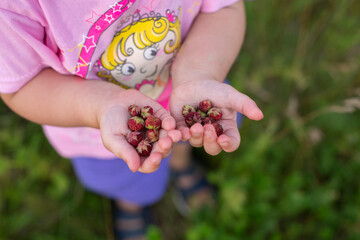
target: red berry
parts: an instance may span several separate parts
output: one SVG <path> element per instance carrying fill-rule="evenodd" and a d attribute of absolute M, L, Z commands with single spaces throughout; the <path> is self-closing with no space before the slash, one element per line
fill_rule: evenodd
<path fill-rule="evenodd" d="M 212 108 L 209 110 L 208 110 L 207 114 L 210 118 L 211 117 L 217 121 L 221 119 L 222 117 L 222 113 L 220 109 L 218 108 L 214 108 L 216 107 Z"/>
<path fill-rule="evenodd" d="M 200 123 L 202 122 L 202 118 L 200 114 L 201 113 L 195 112 L 192 112 L 188 113 L 185 117 L 185 123 L 186 123 L 188 127 L 190 127 L 196 123 Z"/>
<path fill-rule="evenodd" d="M 184 105 L 182 109 L 182 115 L 185 117 L 188 113 L 192 112 L 196 112 L 196 110 L 193 106 L 189 105 Z"/>
<path fill-rule="evenodd" d="M 202 119 L 207 116 L 207 114 L 199 109 L 198 108 L 197 113 L 199 113 L 200 114 Z"/>
<path fill-rule="evenodd" d="M 210 100 L 204 100 L 200 102 L 198 107 L 199 109 L 200 110 L 205 113 L 212 108 L 212 104 Z"/>
<path fill-rule="evenodd" d="M 147 135 L 147 139 L 151 142 L 155 142 L 159 140 L 159 130 L 155 129 L 150 129 L 149 131 L 148 129 Z"/>
<path fill-rule="evenodd" d="M 221 124 L 214 122 L 216 123 L 212 123 L 212 124 L 215 129 L 217 136 L 219 136 L 223 134 L 223 128 Z"/>
<path fill-rule="evenodd" d="M 144 129 L 144 124 L 145 124 L 143 119 L 141 117 L 135 116 L 133 117 L 131 117 L 128 122 L 128 127 L 133 131 L 139 131 L 143 129 Z"/>
<path fill-rule="evenodd" d="M 132 146 L 136 147 L 139 143 L 142 139 L 143 141 L 143 134 L 140 132 L 132 132 L 127 136 L 127 140 Z"/>
<path fill-rule="evenodd" d="M 149 156 L 152 150 L 152 144 L 147 140 L 145 139 L 141 141 L 136 148 L 137 151 L 140 156 Z"/>
<path fill-rule="evenodd" d="M 150 106 L 146 106 L 142 108 L 141 111 L 141 115 L 143 119 L 145 119 L 150 116 L 153 115 L 153 108 L 150 107 Z"/>
<path fill-rule="evenodd" d="M 133 104 L 128 107 L 128 112 L 129 112 L 131 116 L 140 116 L 140 111 L 141 111 L 139 107 L 136 105 Z"/>
<path fill-rule="evenodd" d="M 161 120 L 158 118 L 154 116 L 149 116 L 145 121 L 145 127 L 148 129 L 159 129 L 161 126 Z"/>
<path fill-rule="evenodd" d="M 202 123 L 202 125 L 209 124 L 211 124 L 215 122 L 215 120 L 213 118 L 209 117 L 204 117 Z"/>

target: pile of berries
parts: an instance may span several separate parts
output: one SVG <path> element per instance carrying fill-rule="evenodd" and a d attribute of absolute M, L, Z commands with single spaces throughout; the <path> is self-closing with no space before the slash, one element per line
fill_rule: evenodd
<path fill-rule="evenodd" d="M 127 140 L 137 151 L 140 156 L 149 156 L 152 149 L 152 144 L 157 141 L 158 141 L 159 137 L 159 133 L 161 126 L 161 120 L 153 115 L 153 110 L 150 106 L 146 106 L 141 108 L 133 104 L 128 107 L 128 111 L 131 116 L 128 121 L 128 126 L 131 131 L 127 136 Z"/>
<path fill-rule="evenodd" d="M 190 105 L 184 105 L 182 109 L 182 115 L 184 116 L 186 125 L 190 127 L 196 123 L 200 123 L 203 125 L 208 124 L 212 124 L 214 127 L 217 134 L 217 136 L 219 136 L 224 133 L 223 132 L 223 126 L 215 121 L 222 119 L 222 113 L 220 109 L 216 107 L 213 107 L 211 101 L 209 100 L 202 100 L 196 108 Z"/>

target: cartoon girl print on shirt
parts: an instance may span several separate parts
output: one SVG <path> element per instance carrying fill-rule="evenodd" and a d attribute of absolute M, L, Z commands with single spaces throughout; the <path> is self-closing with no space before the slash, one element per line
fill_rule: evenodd
<path fill-rule="evenodd" d="M 128 25 L 115 35 L 111 43 L 101 56 L 100 61 L 102 67 L 107 70 L 96 73 L 98 76 L 117 84 L 125 88 L 134 88 L 155 99 L 160 96 L 166 85 L 169 79 L 171 62 L 180 46 L 181 38 L 179 18 L 168 10 L 165 17 L 160 15 L 152 16 L 146 15 Z"/>

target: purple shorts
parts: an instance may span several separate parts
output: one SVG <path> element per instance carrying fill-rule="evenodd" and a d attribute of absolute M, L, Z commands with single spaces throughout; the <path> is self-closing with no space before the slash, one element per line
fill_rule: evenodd
<path fill-rule="evenodd" d="M 150 174 L 146 174 L 138 172 L 134 173 L 130 171 L 124 160 L 118 158 L 107 160 L 85 157 L 78 157 L 71 160 L 77 176 L 84 187 L 91 191 L 111 199 L 121 200 L 143 206 L 151 205 L 160 200 L 166 190 L 169 176 L 169 163 L 170 155 L 167 158 L 163 159 L 158 170 Z"/>

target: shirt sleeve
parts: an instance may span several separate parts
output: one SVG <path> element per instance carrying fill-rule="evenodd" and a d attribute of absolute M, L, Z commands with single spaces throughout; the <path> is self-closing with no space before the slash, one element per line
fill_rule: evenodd
<path fill-rule="evenodd" d="M 203 0 L 203 2 L 200 11 L 203 12 L 213 12 L 217 11 L 222 8 L 230 5 L 235 3 L 239 1 L 240 0 Z"/>
<path fill-rule="evenodd" d="M 59 62 L 58 58 L 54 50 L 46 46 L 45 42 L 47 38 L 44 26 L 38 21 L 30 17 L 16 12 L 12 10 L 8 10 L 0 7 L 0 52 L 0 92 L 5 93 L 12 93 L 17 91 L 35 76 L 44 68 L 49 66 L 48 62 Z"/>

